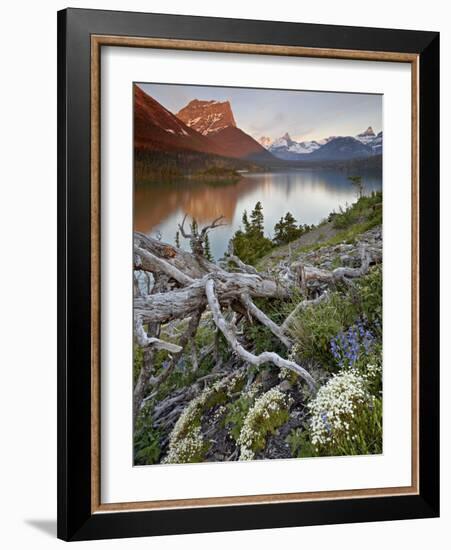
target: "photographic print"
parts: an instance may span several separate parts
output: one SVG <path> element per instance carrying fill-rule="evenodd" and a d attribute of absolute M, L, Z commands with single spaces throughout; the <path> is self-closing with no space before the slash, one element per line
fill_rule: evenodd
<path fill-rule="evenodd" d="M 134 148 L 134 238 L 133 261 L 134 321 L 133 378 L 133 465 L 170 464 L 382 454 L 382 161 L 383 155 L 382 94 L 220 87 L 142 82 L 133 84 Z"/>

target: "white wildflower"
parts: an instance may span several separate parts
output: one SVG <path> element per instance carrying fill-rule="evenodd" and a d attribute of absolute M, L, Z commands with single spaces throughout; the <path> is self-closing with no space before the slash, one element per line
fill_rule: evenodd
<path fill-rule="evenodd" d="M 320 388 L 316 396 L 308 405 L 311 413 L 311 423 L 312 443 L 317 447 L 328 444 L 344 436 L 349 438 L 351 425 L 354 416 L 357 409 L 371 399 L 365 387 L 365 380 L 356 370 L 348 369 L 333 376 L 324 386 Z"/>
<path fill-rule="evenodd" d="M 366 374 L 367 378 L 371 379 L 375 379 L 382 374 L 382 365 L 380 364 L 368 364 L 366 368 Z"/>
<path fill-rule="evenodd" d="M 253 449 L 257 441 L 266 435 L 266 431 L 263 435 L 260 431 L 262 421 L 270 421 L 271 417 L 276 415 L 279 411 L 287 409 L 289 403 L 285 394 L 276 387 L 274 387 L 257 399 L 254 405 L 249 411 L 245 419 L 237 442 L 241 446 L 240 460 L 252 460 L 255 455 Z"/>
<path fill-rule="evenodd" d="M 200 424 L 204 411 L 208 406 L 209 402 L 217 395 L 223 400 L 234 391 L 240 379 L 240 374 L 215 382 L 212 387 L 205 388 L 200 395 L 191 400 L 178 419 L 169 437 L 169 450 L 162 463 L 179 463 L 190 462 L 199 457 L 205 449 L 205 444 L 201 430 Z"/>

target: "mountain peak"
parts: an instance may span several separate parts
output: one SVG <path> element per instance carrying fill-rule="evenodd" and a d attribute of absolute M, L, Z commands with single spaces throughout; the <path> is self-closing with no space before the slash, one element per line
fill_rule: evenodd
<path fill-rule="evenodd" d="M 365 131 L 358 135 L 362 137 L 367 136 L 375 137 L 375 133 L 371 126 L 369 126 Z"/>
<path fill-rule="evenodd" d="M 214 100 L 203 100 L 193 99 L 175 115 L 188 126 L 204 135 L 212 134 L 229 126 L 237 127 L 229 100 L 222 102 Z"/>
<path fill-rule="evenodd" d="M 268 149 L 271 145 L 273 142 L 273 140 L 268 136 L 262 136 L 256 141 L 266 149 Z"/>

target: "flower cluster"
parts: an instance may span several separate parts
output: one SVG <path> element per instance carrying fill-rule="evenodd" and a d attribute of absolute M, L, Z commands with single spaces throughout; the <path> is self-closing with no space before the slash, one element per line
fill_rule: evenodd
<path fill-rule="evenodd" d="M 287 368 L 283 367 L 281 367 L 278 374 L 278 377 L 280 381 L 287 380 L 291 380 L 293 371 Z"/>
<path fill-rule="evenodd" d="M 368 354 L 374 346 L 376 340 L 373 334 L 365 325 L 361 319 L 358 319 L 357 323 L 349 328 L 347 331 L 342 331 L 330 341 L 330 349 L 333 356 L 340 368 L 353 367 L 361 356 L 363 354 Z"/>
<path fill-rule="evenodd" d="M 168 463 L 166 464 L 177 463 L 185 463 L 194 461 L 194 458 L 202 455 L 205 449 L 205 443 L 200 426 L 195 426 L 192 430 L 188 431 L 184 437 L 178 440 L 176 444 L 171 445 L 168 453 L 161 463 Z"/>
<path fill-rule="evenodd" d="M 383 365 L 375 363 L 377 364 L 368 364 L 366 368 L 366 375 L 369 380 L 372 380 L 378 378 L 382 373 L 382 366 Z"/>
<path fill-rule="evenodd" d="M 214 421 L 218 421 L 219 419 L 223 417 L 227 410 L 225 405 L 220 405 L 216 410 L 214 413 L 213 417 Z"/>
<path fill-rule="evenodd" d="M 354 369 L 347 369 L 335 375 L 323 386 L 319 390 L 315 398 L 308 404 L 311 414 L 311 439 L 313 444 L 317 449 L 321 446 L 330 446 L 338 443 L 344 438 L 353 437 L 350 427 L 355 417 L 363 407 L 370 403 L 372 399 L 365 386 L 365 379 Z"/>
<path fill-rule="evenodd" d="M 236 375 L 216 382 L 213 386 L 204 389 L 200 395 L 191 400 L 178 419 L 169 437 L 169 450 L 167 456 L 161 461 L 164 463 L 183 463 L 200 461 L 200 458 L 207 448 L 207 445 L 203 438 L 200 425 L 204 411 L 209 409 L 215 405 L 225 402 L 230 395 L 236 388 L 241 379 L 240 375 Z"/>
<path fill-rule="evenodd" d="M 297 357 L 300 350 L 299 348 L 299 344 L 296 342 L 294 342 L 294 343 L 290 350 L 288 354 L 288 359 L 294 361 L 296 361 L 296 357 Z M 283 370 L 289 370 L 287 369 L 280 369 Z"/>
<path fill-rule="evenodd" d="M 240 460 L 252 460 L 255 456 L 255 452 L 263 448 L 265 444 L 267 434 L 272 432 L 287 420 L 289 403 L 285 394 L 276 387 L 274 387 L 257 399 L 254 405 L 249 411 L 245 419 L 237 442 L 241 446 Z"/>

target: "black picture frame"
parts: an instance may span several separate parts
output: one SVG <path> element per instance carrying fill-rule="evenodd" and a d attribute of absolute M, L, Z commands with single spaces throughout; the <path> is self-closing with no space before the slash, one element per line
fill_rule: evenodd
<path fill-rule="evenodd" d="M 65 540 L 80 540 L 283 527 L 309 525 L 438 517 L 439 511 L 439 33 L 430 32 L 291 23 L 77 9 L 68 9 L 58 12 L 58 528 L 58 537 Z M 258 44 L 418 54 L 419 63 L 419 327 L 419 494 L 415 495 L 194 508 L 92 513 L 91 502 L 91 296 L 91 145 L 90 89 L 91 81 L 91 38 L 93 34 Z"/>

